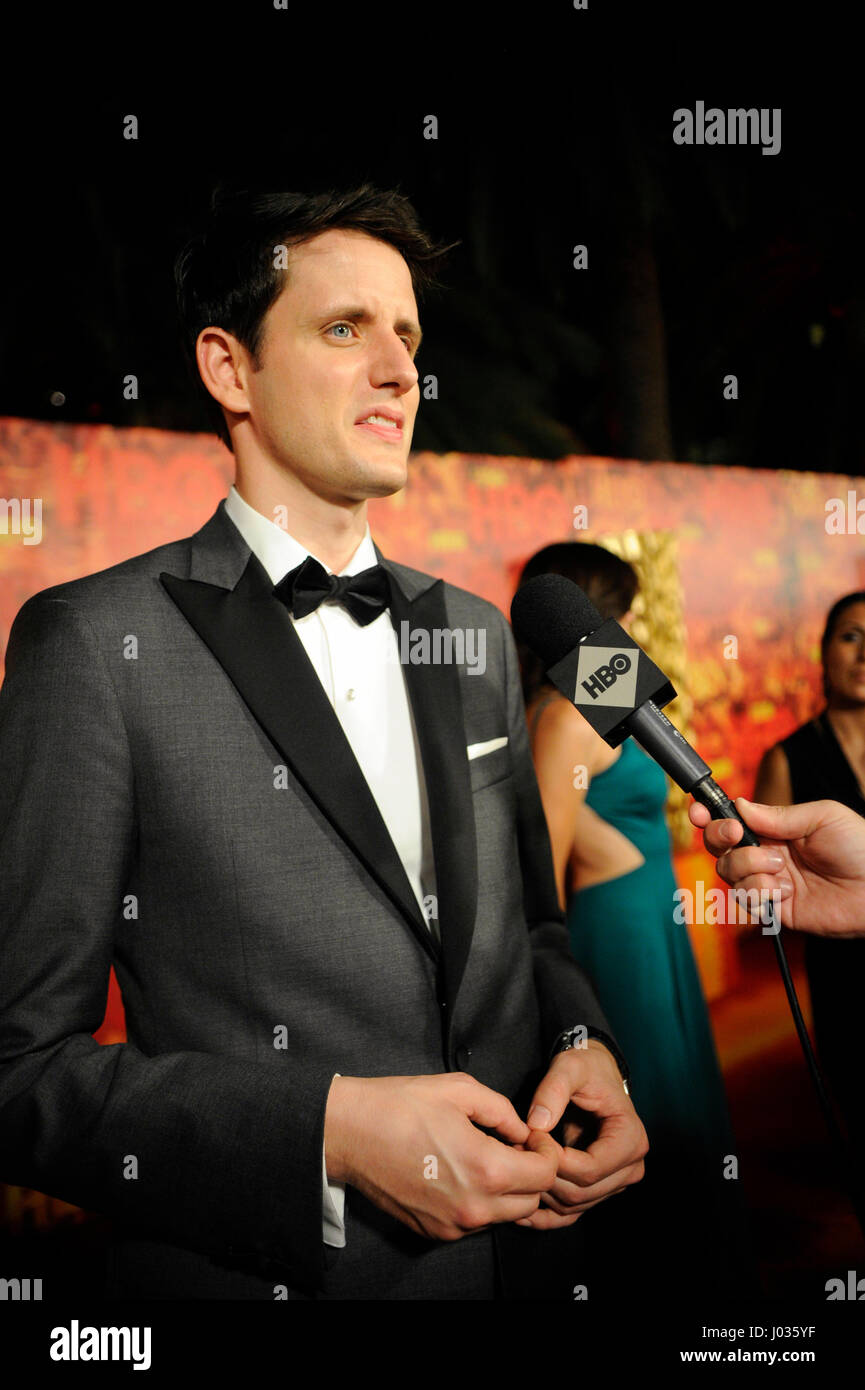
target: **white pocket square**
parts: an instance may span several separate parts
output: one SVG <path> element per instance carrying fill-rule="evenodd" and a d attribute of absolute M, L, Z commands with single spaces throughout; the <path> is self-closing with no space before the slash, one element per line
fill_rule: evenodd
<path fill-rule="evenodd" d="M 508 744 L 508 736 L 502 736 L 483 742 L 470 745 L 467 746 L 467 754 L 468 760 L 472 760 L 490 753 Z"/>

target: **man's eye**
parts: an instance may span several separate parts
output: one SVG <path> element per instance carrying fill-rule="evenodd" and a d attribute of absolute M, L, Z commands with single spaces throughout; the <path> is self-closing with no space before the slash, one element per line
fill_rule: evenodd
<path fill-rule="evenodd" d="M 338 330 L 345 330 L 347 337 L 351 337 L 351 325 L 347 323 L 337 323 L 339 324 L 332 325 L 328 331 L 332 333 L 336 332 Z M 343 338 L 342 340 L 347 340 L 347 338 Z"/>

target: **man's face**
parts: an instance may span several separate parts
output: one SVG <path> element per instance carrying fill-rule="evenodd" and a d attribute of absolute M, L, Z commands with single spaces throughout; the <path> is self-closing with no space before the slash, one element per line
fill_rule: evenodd
<path fill-rule="evenodd" d="M 265 317 L 258 356 L 259 367 L 247 373 L 248 418 L 260 451 L 317 495 L 336 502 L 388 495 L 403 487 L 419 395 L 418 374 L 413 361 L 421 336 L 409 268 L 395 247 L 352 230 L 329 230 L 310 242 L 290 249 L 287 284 Z"/>

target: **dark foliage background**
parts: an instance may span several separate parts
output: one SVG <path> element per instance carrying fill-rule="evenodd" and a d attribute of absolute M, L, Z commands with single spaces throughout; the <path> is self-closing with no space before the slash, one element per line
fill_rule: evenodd
<path fill-rule="evenodd" d="M 436 374 L 439 399 L 422 402 L 415 447 L 555 458 L 574 453 L 862 473 L 865 431 L 859 404 L 865 359 L 861 118 L 853 20 L 830 5 L 804 15 L 777 5 L 702 7 L 554 3 L 509 12 L 493 4 L 406 11 L 279 10 L 258 4 L 127 13 L 125 24 L 79 11 L 69 36 L 47 20 L 25 92 L 5 91 L 5 213 L 0 231 L 3 312 L 0 324 L 0 414 L 193 430 L 210 428 L 184 370 L 174 322 L 171 259 L 217 178 L 274 180 L 305 188 L 370 178 L 403 187 L 435 234 L 462 243 L 451 259 L 447 290 L 425 304 L 421 375 Z M 700 99 L 708 105 L 782 108 L 782 148 L 773 158 L 752 147 L 674 146 L 672 111 Z M 123 400 L 123 377 L 138 376 L 139 400 Z M 587 244 L 589 269 L 574 270 L 572 247 Z M 137 115 L 139 139 L 123 139 L 123 117 Z M 739 400 L 723 399 L 723 378 L 737 375 Z M 438 116 L 438 140 L 423 139 L 424 116 Z"/>

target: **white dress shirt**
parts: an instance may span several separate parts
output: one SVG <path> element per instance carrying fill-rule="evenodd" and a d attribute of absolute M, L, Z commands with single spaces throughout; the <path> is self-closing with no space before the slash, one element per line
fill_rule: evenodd
<path fill-rule="evenodd" d="M 399 655 L 397 638 L 388 610 L 363 627 L 340 605 L 323 602 L 313 613 L 292 622 L 341 725 L 381 813 L 431 931 L 438 927 L 423 911 L 423 897 L 436 893 L 428 803 L 419 745 Z M 232 486 L 224 509 L 275 585 L 311 553 L 278 524 L 252 508 Z M 323 1153 L 323 1238 L 327 1245 L 345 1246 L 344 1183 L 328 1183 Z M 379 563 L 368 528 L 342 575 L 352 576 Z M 333 571 L 315 555 L 328 573 Z"/>

